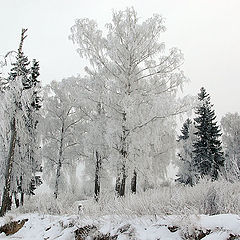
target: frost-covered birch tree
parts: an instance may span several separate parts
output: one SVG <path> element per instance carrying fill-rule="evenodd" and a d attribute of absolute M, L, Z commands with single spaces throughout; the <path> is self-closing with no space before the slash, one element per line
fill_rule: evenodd
<path fill-rule="evenodd" d="M 87 115 L 79 100 L 81 93 L 77 90 L 79 90 L 76 79 L 72 78 L 68 79 L 65 79 L 60 82 L 52 82 L 46 86 L 45 93 L 43 111 L 44 118 L 43 123 L 43 158 L 45 159 L 44 164 L 44 177 L 50 184 L 54 190 L 55 199 L 60 194 L 60 189 L 66 188 L 66 186 L 70 186 L 70 188 L 77 187 L 73 182 L 69 183 L 68 179 L 72 180 L 76 179 L 76 171 L 77 164 L 83 155 L 83 139 L 85 120 Z"/>
<path fill-rule="evenodd" d="M 164 124 L 163 122 L 173 118 L 185 110 L 185 106 L 176 100 L 176 93 L 178 88 L 181 87 L 185 79 L 181 66 L 183 61 L 183 56 L 180 50 L 173 48 L 168 51 L 165 49 L 165 45 L 161 40 L 162 34 L 165 30 L 163 18 L 159 15 L 155 15 L 145 21 L 140 21 L 134 8 L 128 8 L 124 11 L 114 12 L 112 22 L 106 25 L 106 34 L 99 30 L 95 21 L 87 19 L 80 19 L 76 20 L 75 24 L 71 29 L 72 34 L 70 38 L 78 47 L 78 52 L 81 57 L 85 57 L 89 60 L 90 66 L 86 67 L 87 74 L 103 85 L 105 99 L 104 104 L 108 117 L 108 132 L 110 137 L 109 144 L 114 150 L 111 157 L 111 161 L 116 161 L 116 184 L 115 189 L 118 196 L 123 196 L 125 193 L 127 176 L 132 173 L 135 178 L 139 166 L 145 165 L 140 163 L 141 155 L 147 156 L 143 163 L 152 159 L 151 155 L 152 145 L 154 146 L 156 152 L 155 157 L 159 152 L 159 142 L 162 133 L 156 130 L 157 124 Z M 171 129 L 174 125 L 170 125 L 166 128 Z M 159 129 L 163 129 L 160 125 Z M 139 144 L 141 138 L 142 143 Z"/>
<path fill-rule="evenodd" d="M 221 124 L 223 132 L 222 138 L 223 142 L 223 146 L 225 154 L 225 166 L 226 176 L 228 180 L 230 180 L 235 181 L 240 179 L 240 115 L 237 113 L 231 114 L 233 113 L 227 113 L 221 120 Z"/>
<path fill-rule="evenodd" d="M 100 100 L 99 102 L 94 102 L 94 104 L 88 106 L 88 110 L 90 113 L 90 117 L 87 125 L 87 129 L 84 142 L 85 148 L 85 153 L 86 157 L 84 162 L 85 164 L 85 170 L 84 172 L 85 176 L 82 180 L 84 186 L 85 184 L 84 190 L 87 194 L 94 195 L 95 200 L 98 201 L 102 188 L 109 184 L 110 178 L 109 180 L 109 175 L 106 171 L 111 171 L 111 167 L 108 160 L 109 152 L 109 147 L 107 139 L 107 117 L 103 105 Z"/>
<path fill-rule="evenodd" d="M 109 152 L 109 148 L 107 138 L 106 140 L 107 134 L 107 127 L 106 123 L 107 121 L 107 117 L 104 109 L 104 105 L 99 98 L 99 101 L 94 104 L 95 108 L 91 113 L 91 121 L 88 127 L 88 154 L 93 161 L 88 162 L 94 167 L 94 173 L 89 173 L 94 175 L 94 196 L 96 201 L 98 201 L 101 189 L 101 184 L 103 181 L 103 176 L 106 180 L 107 176 L 105 167 L 106 165 L 106 161 L 108 161 Z M 92 167 L 88 165 L 90 172 Z M 104 177 L 103 172 L 105 172 Z"/>

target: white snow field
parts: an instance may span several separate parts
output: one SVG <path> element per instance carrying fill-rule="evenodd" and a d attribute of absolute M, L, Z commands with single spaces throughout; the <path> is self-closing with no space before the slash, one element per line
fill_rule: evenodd
<path fill-rule="evenodd" d="M 80 228 L 88 226 L 94 230 L 88 233 L 88 237 L 80 238 L 78 239 L 108 239 L 125 240 L 129 239 L 144 240 L 173 240 L 192 239 L 217 240 L 240 239 L 240 218 L 238 215 L 226 214 L 211 216 L 202 215 L 198 216 L 193 215 L 189 216 L 150 216 L 136 217 L 106 216 L 94 219 L 81 216 L 57 216 L 38 214 L 25 214 L 17 216 L 9 215 L 0 219 L 0 227 L 9 221 L 25 219 L 29 219 L 21 229 L 16 233 L 10 236 L 6 236 L 4 232 L 0 234 L 0 240 L 6 240 L 10 239 L 15 240 L 19 239 L 32 240 L 70 240 L 75 239 L 75 235 L 74 231 Z M 107 238 L 96 238 L 99 236 L 104 236 Z"/>

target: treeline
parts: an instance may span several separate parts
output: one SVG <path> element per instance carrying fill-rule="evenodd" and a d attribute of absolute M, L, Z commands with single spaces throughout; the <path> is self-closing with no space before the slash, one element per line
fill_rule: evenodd
<path fill-rule="evenodd" d="M 146 190 L 159 186 L 167 177 L 167 166 L 176 160 L 176 152 L 179 151 L 179 167 L 178 182 L 194 185 L 201 177 L 208 176 L 213 180 L 218 179 L 222 169 L 230 169 L 235 162 L 226 159 L 238 159 L 230 148 L 232 137 L 228 134 L 223 136 L 227 150 L 224 156 L 220 139 L 221 135 L 209 96 L 202 87 L 196 107 L 194 99 L 190 97 L 178 98 L 177 93 L 182 87 L 186 79 L 182 70 L 183 56 L 180 50 L 175 48 L 166 51 L 164 43 L 160 41 L 165 28 L 162 17 L 158 15 L 141 22 L 134 9 L 129 8 L 124 11 L 114 12 L 112 22 L 107 25 L 106 34 L 102 33 L 93 20 L 85 19 L 78 19 L 72 28 L 70 38 L 77 46 L 79 55 L 87 59 L 86 77 L 72 77 L 58 82 L 54 81 L 41 89 L 39 83 L 39 64 L 35 59 L 31 66 L 22 49 L 26 30 L 22 32 L 21 40 L 13 68 L 7 77 L 1 76 L 1 115 L 0 124 L 1 146 L 0 167 L 1 181 L 1 217 L 11 207 L 13 198 L 17 207 L 24 202 L 24 196 L 34 194 L 34 189 L 43 181 L 49 185 L 55 199 L 61 194 L 77 194 L 80 188 L 83 194 L 93 196 L 97 202 L 101 193 L 108 190 L 117 196 L 123 196 L 128 192 L 136 193 L 137 189 Z M 192 110 L 194 106 L 196 116 L 193 121 L 187 120 L 177 142 L 176 140 L 177 124 L 177 116 Z M 228 124 L 229 114 L 223 121 L 223 130 L 230 132 Z"/>
<path fill-rule="evenodd" d="M 140 22 L 134 9 L 130 8 L 124 11 L 114 12 L 112 23 L 107 25 L 107 34 L 103 35 L 94 21 L 86 19 L 79 19 L 71 29 L 70 39 L 77 45 L 80 57 L 85 57 L 89 64 L 85 69 L 87 74 L 84 78 L 80 77 L 66 79 L 61 82 L 53 82 L 46 87 L 43 105 L 43 120 L 44 124 L 43 141 L 44 176 L 50 184 L 56 197 L 66 188 L 75 193 L 80 186 L 86 194 L 92 195 L 98 200 L 100 192 L 111 188 L 117 196 L 124 196 L 127 190 L 135 194 L 137 186 L 144 190 L 152 188 L 163 181 L 167 174 L 167 167 L 175 154 L 175 144 L 176 116 L 190 110 L 189 98 L 177 99 L 177 93 L 186 79 L 181 68 L 183 61 L 183 56 L 180 50 L 174 48 L 167 51 L 164 43 L 159 41 L 162 34 L 165 30 L 162 18 L 157 15 L 143 22 Z M 79 163 L 84 163 L 84 170 L 81 176 L 77 175 Z M 78 178 L 81 178 L 81 186 L 78 185 Z"/>

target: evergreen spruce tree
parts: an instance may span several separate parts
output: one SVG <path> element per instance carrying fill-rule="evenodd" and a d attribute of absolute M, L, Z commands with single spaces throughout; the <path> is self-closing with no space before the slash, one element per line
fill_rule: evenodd
<path fill-rule="evenodd" d="M 178 140 L 177 140 L 178 142 L 182 140 L 185 140 L 189 138 L 189 130 L 190 126 L 192 123 L 191 119 L 188 118 L 184 123 L 182 128 L 181 131 L 182 135 L 180 135 L 178 136 Z"/>
<path fill-rule="evenodd" d="M 193 144 L 193 159 L 194 165 L 200 177 L 209 176 L 213 181 L 217 179 L 220 171 L 224 164 L 224 160 L 221 143 L 220 139 L 221 133 L 219 126 L 217 125 L 215 112 L 216 111 L 212 110 L 213 104 L 211 104 L 209 95 L 202 86 L 198 95 L 198 99 L 200 103 L 195 112 L 197 116 L 194 120 L 196 131 L 194 134 L 196 135 L 196 140 Z"/>
<path fill-rule="evenodd" d="M 31 69 L 31 87 L 35 88 L 34 89 L 32 97 L 32 101 L 31 105 L 37 112 L 41 107 L 41 99 L 39 95 L 40 90 L 39 89 L 39 85 L 40 81 L 38 80 L 39 74 L 40 76 L 39 69 L 39 62 L 34 59 L 33 60 L 33 61 Z"/>
<path fill-rule="evenodd" d="M 193 133 L 194 130 L 192 122 L 189 118 L 184 122 L 182 129 L 181 130 L 181 134 L 177 139 L 179 151 L 178 156 L 178 166 L 179 168 L 176 181 L 187 185 L 188 184 L 192 186 L 195 182 L 195 172 L 193 168 L 192 159 L 193 155 L 192 150 L 193 150 L 192 143 L 193 145 L 193 140 L 195 137 Z"/>
<path fill-rule="evenodd" d="M 36 187 L 42 184 L 42 180 L 41 180 L 40 176 L 36 176 L 36 172 L 39 171 L 40 167 L 41 167 L 37 155 L 39 145 L 37 135 L 37 131 L 39 115 L 38 112 L 41 107 L 42 98 L 39 96 L 40 88 L 40 81 L 38 80 L 39 74 L 40 76 L 39 69 L 39 62 L 34 59 L 33 58 L 32 66 L 30 71 L 30 75 L 25 85 L 25 89 L 29 89 L 29 94 L 30 96 L 29 103 L 31 103 L 26 106 L 27 111 L 26 118 L 25 120 L 28 131 L 30 141 L 28 146 L 29 146 L 28 152 L 30 160 L 32 174 L 32 178 L 28 184 L 28 188 L 26 189 L 26 193 L 29 195 L 34 195 L 34 191 Z"/>

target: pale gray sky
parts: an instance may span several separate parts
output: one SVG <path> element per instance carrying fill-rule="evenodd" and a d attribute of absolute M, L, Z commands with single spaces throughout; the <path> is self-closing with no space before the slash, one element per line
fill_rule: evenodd
<path fill-rule="evenodd" d="M 76 18 L 89 18 L 94 19 L 102 26 L 111 20 L 112 9 L 121 10 L 133 6 L 137 11 L 139 17 L 146 19 L 154 13 L 161 14 L 166 20 L 167 32 L 163 35 L 168 47 L 178 47 L 183 51 L 185 58 L 184 71 L 191 81 L 185 88 L 186 93 L 196 94 L 203 85 L 211 95 L 216 111 L 219 117 L 228 112 L 239 111 L 240 107 L 240 37 L 240 0 L 149 0 L 145 1 L 135 0 L 40 0 L 0 0 L 0 28 L 1 32 L 0 45 L 0 54 L 4 54 L 10 50 L 16 50 L 18 46 L 21 28 L 28 28 L 28 37 L 24 46 L 25 53 L 31 58 L 35 58 L 40 61 L 41 73 L 41 80 L 45 83 L 81 73 L 85 62 L 77 54 L 73 45 L 68 39 L 70 29 Z"/>

